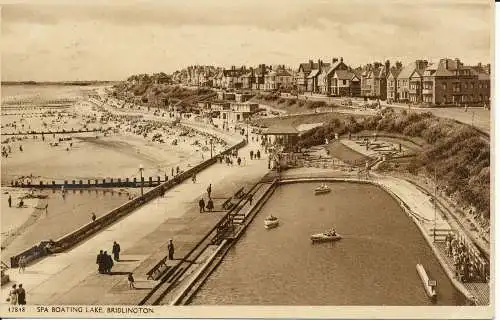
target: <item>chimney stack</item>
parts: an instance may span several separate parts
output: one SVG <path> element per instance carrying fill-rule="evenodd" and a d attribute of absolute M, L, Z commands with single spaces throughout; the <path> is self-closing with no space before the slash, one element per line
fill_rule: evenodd
<path fill-rule="evenodd" d="M 332 58 L 332 64 L 334 64 L 339 60 L 337 58 Z"/>
<path fill-rule="evenodd" d="M 340 62 L 343 63 L 343 57 L 340 57 Z"/>

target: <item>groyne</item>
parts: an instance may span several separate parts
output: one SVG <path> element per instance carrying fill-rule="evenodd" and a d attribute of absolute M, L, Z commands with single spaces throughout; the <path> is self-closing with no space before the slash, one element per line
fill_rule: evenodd
<path fill-rule="evenodd" d="M 88 238 L 127 215 L 139 207 L 157 197 L 162 195 L 167 191 L 217 162 L 217 157 L 232 153 L 234 149 L 239 149 L 243 147 L 247 144 L 247 140 L 242 140 L 229 148 L 209 159 L 179 174 L 172 179 L 162 183 L 138 197 L 131 200 L 100 217 L 94 221 L 89 223 L 74 231 L 67 234 L 56 240 L 46 240 L 34 245 L 30 248 L 10 258 L 10 265 L 12 269 L 18 267 L 20 258 L 24 257 L 25 263 L 29 263 L 53 253 L 57 253 L 67 250 L 75 245 Z"/>

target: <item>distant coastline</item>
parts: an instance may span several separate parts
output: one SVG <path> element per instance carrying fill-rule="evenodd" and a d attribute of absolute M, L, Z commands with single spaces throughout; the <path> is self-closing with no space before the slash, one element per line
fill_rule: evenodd
<path fill-rule="evenodd" d="M 121 82 L 119 81 L 56 81 L 52 82 L 48 81 L 39 82 L 35 81 L 1 81 L 0 84 L 3 85 L 63 85 L 86 86 L 94 85 L 107 84 L 111 84 Z"/>

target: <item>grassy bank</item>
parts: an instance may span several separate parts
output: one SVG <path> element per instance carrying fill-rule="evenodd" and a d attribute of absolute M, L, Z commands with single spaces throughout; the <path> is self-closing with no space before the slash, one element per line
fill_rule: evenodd
<path fill-rule="evenodd" d="M 174 103 L 178 102 L 182 100 L 183 105 L 193 107 L 196 103 L 198 101 L 215 96 L 215 92 L 209 89 L 192 89 L 183 87 L 176 85 L 156 84 L 148 81 L 130 82 L 126 81 L 118 84 L 113 87 L 115 97 L 122 98 L 126 97 L 126 100 L 134 100 L 144 105 L 154 107 L 167 105 L 169 102 Z"/>
<path fill-rule="evenodd" d="M 252 125 L 259 126 L 269 127 L 274 126 L 291 126 L 296 127 L 302 124 L 325 123 L 338 119 L 342 120 L 350 118 L 352 116 L 347 114 L 327 112 L 329 113 L 306 114 L 302 115 L 295 115 L 278 117 L 270 118 L 259 118 L 251 120 Z M 358 118 L 360 117 L 356 116 Z"/>
<path fill-rule="evenodd" d="M 334 103 L 328 103 L 324 101 L 315 101 L 299 99 L 290 97 L 290 98 L 281 97 L 279 94 L 272 93 L 268 94 L 264 93 L 259 93 L 254 97 L 253 97 L 251 101 L 271 106 L 275 108 L 285 110 L 291 113 L 309 112 L 318 108 L 338 108 L 342 106 Z"/>
<path fill-rule="evenodd" d="M 415 158 L 402 163 L 396 162 L 390 162 L 381 166 L 379 170 L 392 170 L 408 172 L 413 175 L 423 175 L 431 179 L 437 176 L 439 188 L 449 196 L 463 206 L 469 206 L 473 208 L 488 220 L 490 216 L 490 144 L 475 130 L 469 126 L 457 123 L 455 121 L 436 117 L 430 113 L 397 112 L 392 109 L 386 109 L 375 116 L 368 116 L 358 119 L 351 117 L 345 120 L 335 119 L 302 135 L 300 141 L 301 147 L 307 147 L 324 143 L 325 138 L 332 139 L 335 134 L 358 133 L 364 130 L 401 134 L 407 136 L 421 138 L 425 143 L 422 149 Z"/>

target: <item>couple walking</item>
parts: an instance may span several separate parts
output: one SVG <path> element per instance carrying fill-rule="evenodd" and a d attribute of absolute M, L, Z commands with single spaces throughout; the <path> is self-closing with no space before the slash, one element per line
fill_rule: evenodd
<path fill-rule="evenodd" d="M 26 293 L 24 289 L 20 283 L 18 287 L 16 286 L 18 285 L 14 284 L 11 289 L 8 296 L 7 301 L 8 302 L 12 305 L 25 305 L 26 303 Z"/>

